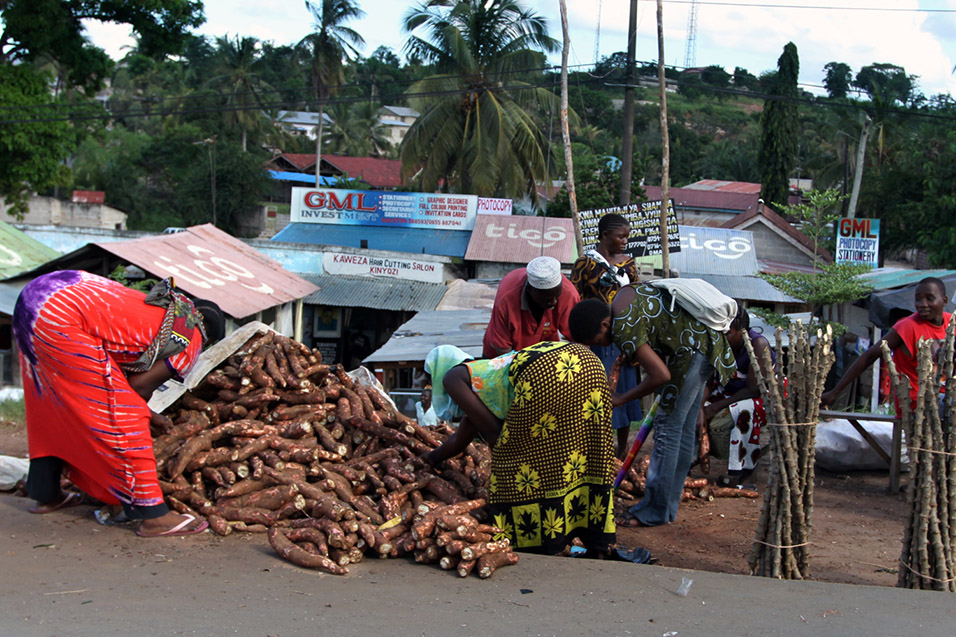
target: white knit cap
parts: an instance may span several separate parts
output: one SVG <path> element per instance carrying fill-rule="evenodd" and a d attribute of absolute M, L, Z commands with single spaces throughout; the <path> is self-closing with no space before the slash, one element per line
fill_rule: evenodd
<path fill-rule="evenodd" d="M 537 289 L 545 290 L 549 290 L 561 285 L 562 280 L 560 269 L 560 263 L 557 259 L 547 256 L 542 256 L 536 258 L 529 262 L 526 269 L 527 273 L 527 281 L 530 286 Z"/>

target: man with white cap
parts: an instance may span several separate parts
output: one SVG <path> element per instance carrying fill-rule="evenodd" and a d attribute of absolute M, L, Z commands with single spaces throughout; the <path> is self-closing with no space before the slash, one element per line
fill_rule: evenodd
<path fill-rule="evenodd" d="M 513 350 L 519 350 L 543 341 L 561 341 L 560 335 L 568 335 L 568 317 L 571 310 L 580 299 L 578 292 L 568 278 L 561 274 L 559 261 L 553 257 L 543 256 L 534 259 L 528 263 L 527 267 L 512 271 L 501 280 L 497 291 L 490 321 L 483 340 L 483 358 L 492 358 Z"/>

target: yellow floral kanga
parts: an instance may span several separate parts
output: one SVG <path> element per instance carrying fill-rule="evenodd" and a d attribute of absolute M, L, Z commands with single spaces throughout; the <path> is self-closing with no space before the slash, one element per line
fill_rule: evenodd
<path fill-rule="evenodd" d="M 587 460 L 586 455 L 576 450 L 570 454 L 568 461 L 563 468 L 564 479 L 566 483 L 571 483 L 578 480 L 585 471 Z"/>
<path fill-rule="evenodd" d="M 502 532 L 493 534 L 493 539 L 497 541 L 508 538 L 508 539 L 512 539 L 514 535 L 513 526 L 508 522 L 508 518 L 505 513 L 494 515 L 494 526 L 502 530 L 500 531 Z"/>
<path fill-rule="evenodd" d="M 596 390 L 591 392 L 590 396 L 585 402 L 582 409 L 583 418 L 586 420 L 592 419 L 597 420 L 601 419 L 604 409 L 603 399 L 600 391 Z"/>
<path fill-rule="evenodd" d="M 521 465 L 518 472 L 515 477 L 515 484 L 518 491 L 524 491 L 529 492 L 540 487 L 540 478 L 538 472 L 526 463 Z"/>
<path fill-rule="evenodd" d="M 514 370 L 519 368 L 527 362 L 530 358 L 530 354 L 526 351 L 523 350 L 516 354 L 509 369 L 509 375 L 514 385 Z"/>
<path fill-rule="evenodd" d="M 553 538 L 558 534 L 563 532 L 563 516 L 555 509 L 549 507 L 546 511 L 545 519 L 543 521 L 544 533 L 551 536 Z"/>
<path fill-rule="evenodd" d="M 575 376 L 581 372 L 582 368 L 579 356 L 575 354 L 567 352 L 561 352 L 556 367 L 558 379 L 562 382 L 572 382 Z"/>
<path fill-rule="evenodd" d="M 507 443 L 509 436 L 509 429 L 507 421 L 505 421 L 502 426 L 495 443 L 497 445 L 503 445 Z"/>
<path fill-rule="evenodd" d="M 531 430 L 532 437 L 540 437 L 545 438 L 556 429 L 557 420 L 551 413 L 544 413 L 537 422 L 532 425 Z"/>
<path fill-rule="evenodd" d="M 523 406 L 526 402 L 530 402 L 533 398 L 531 383 L 527 381 L 521 381 L 515 385 L 514 392 L 514 402 L 518 407 Z"/>
<path fill-rule="evenodd" d="M 600 524 L 601 520 L 606 516 L 607 511 L 603 504 L 603 497 L 596 497 L 590 507 L 590 511 L 589 513 L 592 524 Z"/>
<path fill-rule="evenodd" d="M 492 474 L 490 479 L 489 488 L 490 493 L 496 493 L 498 489 L 497 479 L 496 475 Z"/>

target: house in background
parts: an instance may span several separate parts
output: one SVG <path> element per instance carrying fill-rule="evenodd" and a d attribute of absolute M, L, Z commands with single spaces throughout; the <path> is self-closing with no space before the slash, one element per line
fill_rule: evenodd
<path fill-rule="evenodd" d="M 380 122 L 388 131 L 389 140 L 396 149 L 402 142 L 410 127 L 419 116 L 418 112 L 411 108 L 398 106 L 383 106 L 378 117 Z"/>
<path fill-rule="evenodd" d="M 767 206 L 759 203 L 757 207 L 729 219 L 719 226 L 723 228 L 749 231 L 753 233 L 757 257 L 760 261 L 764 272 L 773 273 L 806 269 L 812 267 L 815 255 L 825 263 L 833 262 L 832 255 L 821 246 L 814 246 L 812 239 Z"/>
<path fill-rule="evenodd" d="M 57 198 L 33 195 L 30 198 L 28 211 L 19 222 L 24 224 L 78 227 L 123 230 L 127 228 L 127 214 L 106 204 L 104 193 L 100 191 L 74 191 L 70 201 L 66 202 Z M 6 202 L 0 197 L 0 210 L 6 210 Z"/>

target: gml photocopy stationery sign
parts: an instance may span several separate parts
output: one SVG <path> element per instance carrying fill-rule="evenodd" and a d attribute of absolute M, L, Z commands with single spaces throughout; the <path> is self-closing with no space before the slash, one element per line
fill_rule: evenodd
<path fill-rule="evenodd" d="M 382 226 L 469 231 L 473 229 L 479 204 L 488 209 L 500 208 L 499 200 L 480 198 L 475 195 L 462 195 L 438 193 L 420 193 L 331 189 L 294 187 L 292 191 L 291 222 L 349 225 Z"/>
<path fill-rule="evenodd" d="M 839 222 L 837 229 L 836 246 L 836 263 L 847 263 L 868 265 L 873 268 L 878 267 L 879 242 L 879 219 L 842 218 Z"/>

